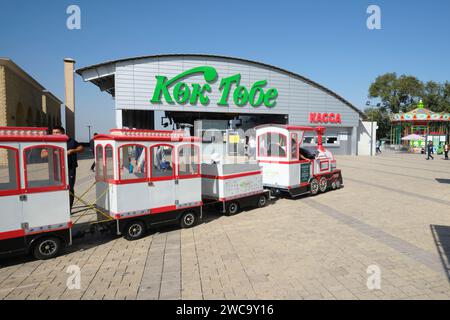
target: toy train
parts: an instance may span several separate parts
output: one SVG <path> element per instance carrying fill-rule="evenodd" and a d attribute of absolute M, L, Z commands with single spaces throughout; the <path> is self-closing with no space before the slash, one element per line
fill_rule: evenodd
<path fill-rule="evenodd" d="M 247 207 L 264 207 L 274 195 L 286 194 L 293 197 L 308 193 L 315 194 L 342 187 L 342 176 L 331 153 L 322 146 L 323 128 L 316 128 L 274 125 L 256 127 L 257 153 L 255 162 L 237 163 L 224 160 L 203 162 L 201 138 L 188 136 L 182 131 L 111 129 L 110 133 L 95 136 L 96 171 L 95 175 L 96 201 L 92 207 L 97 213 L 96 223 L 101 223 L 109 227 L 113 232 L 130 240 L 142 238 L 148 228 L 165 224 L 178 223 L 183 228 L 191 227 L 202 221 L 204 208 L 211 206 L 217 207 L 219 211 L 230 216 Z M 66 166 L 67 152 L 66 144 L 68 137 L 64 135 L 47 135 L 47 128 L 11 127 L 0 127 L 0 204 L 3 217 L 0 222 L 0 255 L 15 253 L 32 253 L 36 259 L 48 259 L 56 256 L 63 247 L 72 245 L 72 232 L 74 227 L 69 206 L 68 171 Z M 303 134 L 308 131 L 317 133 L 318 143 L 314 156 L 302 149 Z"/>

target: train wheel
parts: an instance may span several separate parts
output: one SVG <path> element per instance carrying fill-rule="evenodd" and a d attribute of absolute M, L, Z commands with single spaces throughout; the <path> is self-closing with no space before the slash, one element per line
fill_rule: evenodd
<path fill-rule="evenodd" d="M 124 238 L 130 241 L 136 240 L 141 238 L 145 235 L 146 228 L 145 224 L 141 221 L 139 220 L 135 220 L 127 224 L 123 232 L 124 236 Z"/>
<path fill-rule="evenodd" d="M 237 214 L 239 210 L 239 204 L 236 202 L 232 202 L 230 203 L 229 204 L 227 210 L 227 215 L 229 216 Z"/>
<path fill-rule="evenodd" d="M 259 208 L 264 207 L 267 205 L 267 197 L 265 195 L 261 195 L 258 199 L 258 203 L 257 205 Z"/>
<path fill-rule="evenodd" d="M 317 179 L 313 179 L 310 184 L 310 189 L 311 195 L 317 195 L 319 191 L 319 183 Z"/>
<path fill-rule="evenodd" d="M 52 237 L 43 237 L 45 238 L 38 239 L 36 243 L 33 248 L 33 255 L 36 259 L 41 260 L 45 260 L 53 258 L 57 256 L 60 251 L 61 247 L 61 242 L 58 238 Z"/>
<path fill-rule="evenodd" d="M 335 190 L 337 188 L 336 184 L 336 180 L 333 180 L 331 186 L 332 190 Z"/>
<path fill-rule="evenodd" d="M 185 228 L 186 229 L 192 227 L 196 224 L 197 220 L 197 217 L 195 213 L 191 211 L 187 211 L 186 213 L 185 211 L 181 217 L 180 224 L 181 228 Z"/>
<path fill-rule="evenodd" d="M 325 177 L 321 177 L 319 183 L 319 188 L 320 192 L 324 193 L 325 192 L 326 192 L 328 186 L 328 182 L 326 178 Z"/>

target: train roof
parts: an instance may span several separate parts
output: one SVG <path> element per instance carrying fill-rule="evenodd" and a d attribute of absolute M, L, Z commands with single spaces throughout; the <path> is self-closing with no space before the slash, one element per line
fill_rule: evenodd
<path fill-rule="evenodd" d="M 158 142 L 156 141 L 171 142 L 197 142 L 201 140 L 198 137 L 186 136 L 184 131 L 176 130 L 178 131 L 170 130 L 154 130 L 132 129 L 111 129 L 109 134 L 99 134 L 94 137 L 94 140 L 103 140 L 126 141 L 138 141 L 142 142 L 149 141 Z"/>
<path fill-rule="evenodd" d="M 65 142 L 69 139 L 67 135 L 52 135 L 48 134 L 48 128 L 42 127 L 0 127 L 0 141 L 5 142 Z"/>

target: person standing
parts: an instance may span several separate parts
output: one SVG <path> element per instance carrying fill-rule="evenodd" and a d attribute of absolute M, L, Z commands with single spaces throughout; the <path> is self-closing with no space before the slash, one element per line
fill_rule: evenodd
<path fill-rule="evenodd" d="M 250 159 L 254 159 L 256 154 L 256 140 L 254 136 L 250 136 L 249 138 L 248 147 L 248 154 Z"/>
<path fill-rule="evenodd" d="M 444 146 L 445 161 L 446 160 L 450 159 L 448 158 L 448 154 L 450 150 L 450 147 L 449 142 L 445 142 L 447 143 Z"/>
<path fill-rule="evenodd" d="M 99 133 L 95 133 L 94 132 L 93 137 L 90 141 L 90 147 L 92 154 L 94 158 L 94 160 L 91 166 L 90 170 L 93 172 L 95 172 L 95 170 L 94 170 L 96 165 L 95 152 L 95 145 L 94 140 L 95 136 Z"/>
<path fill-rule="evenodd" d="M 429 160 L 431 158 L 433 161 L 434 159 L 435 158 L 431 155 L 433 152 L 433 145 L 432 141 L 429 141 L 428 145 L 427 146 L 427 156 L 426 160 Z"/>
<path fill-rule="evenodd" d="M 76 180 L 76 169 L 78 166 L 77 158 L 77 154 L 84 152 L 84 147 L 71 137 L 68 138 L 67 145 L 67 164 L 69 176 L 69 180 L 70 202 L 70 208 L 71 210 L 74 202 L 74 192 L 75 194 L 74 188 Z M 58 135 L 65 134 L 65 129 L 61 126 L 53 128 L 52 133 L 54 135 Z"/>
<path fill-rule="evenodd" d="M 381 143 L 379 139 L 377 142 L 376 140 L 376 154 L 380 154 L 382 153 L 381 148 Z"/>

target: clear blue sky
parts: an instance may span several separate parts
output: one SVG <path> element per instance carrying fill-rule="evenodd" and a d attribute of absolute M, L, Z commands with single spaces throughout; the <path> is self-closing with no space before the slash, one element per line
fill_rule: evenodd
<path fill-rule="evenodd" d="M 73 57 L 77 62 L 77 68 L 110 60 L 134 56 L 169 53 L 202 53 L 234 56 L 271 64 L 305 76 L 335 91 L 358 107 L 363 108 L 367 98 L 368 87 L 375 77 L 386 72 L 415 75 L 423 81 L 433 80 L 443 82 L 450 79 L 450 0 L 414 1 L 410 0 L 380 1 L 349 0 L 269 1 L 204 1 L 140 1 L 134 0 L 122 1 L 104 0 L 86 1 L 44 0 L 40 1 L 0 0 L 0 56 L 9 57 L 64 101 L 63 57 Z M 113 99 L 107 94 L 102 93 L 92 84 L 82 82 L 80 77 L 76 76 L 77 138 L 84 141 L 87 137 L 87 124 L 95 125 L 93 130 L 103 132 L 114 125 Z M 66 9 L 71 3 L 81 7 L 81 30 L 67 30 L 66 25 Z M 382 30 L 370 30 L 366 28 L 367 8 L 371 3 L 381 7 Z"/>

